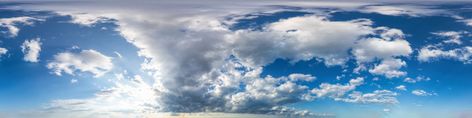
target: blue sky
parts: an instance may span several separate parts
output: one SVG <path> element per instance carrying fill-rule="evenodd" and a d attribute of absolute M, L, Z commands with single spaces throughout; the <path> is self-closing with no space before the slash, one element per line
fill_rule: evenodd
<path fill-rule="evenodd" d="M 223 1 L 190 2 L 148 1 L 137 3 L 122 1 L 111 3 L 105 1 L 93 2 L 78 1 L 74 2 L 34 2 L 28 3 L 0 2 L 0 97 L 0 116 L 9 117 L 121 117 L 172 117 L 173 113 L 222 113 L 228 116 L 247 115 L 254 118 L 260 113 L 268 117 L 320 117 L 324 115 L 341 118 L 396 118 L 400 117 L 419 118 L 465 118 L 472 117 L 471 99 L 472 57 L 472 4 L 467 2 L 433 3 L 383 3 L 363 2 L 289 1 L 253 2 L 247 1 L 231 5 Z"/>

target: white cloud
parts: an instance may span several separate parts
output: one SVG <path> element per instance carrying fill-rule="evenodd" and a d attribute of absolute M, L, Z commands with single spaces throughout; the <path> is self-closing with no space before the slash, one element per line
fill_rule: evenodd
<path fill-rule="evenodd" d="M 466 46 L 461 48 L 457 48 L 448 50 L 444 50 L 434 46 L 428 45 L 430 46 L 426 46 L 420 49 L 417 59 L 422 62 L 429 62 L 435 60 L 437 60 L 443 58 L 450 59 L 454 59 L 460 61 L 461 61 L 464 63 L 471 63 L 472 61 L 472 47 L 470 46 Z"/>
<path fill-rule="evenodd" d="M 389 59 L 381 61 L 381 64 L 376 65 L 373 69 L 369 70 L 370 73 L 378 75 L 384 75 L 388 78 L 399 77 L 404 76 L 408 73 L 407 72 L 401 71 L 399 69 L 405 66 L 406 66 L 406 62 L 403 61 L 399 59 Z"/>
<path fill-rule="evenodd" d="M 437 15 L 447 13 L 446 11 L 438 9 L 434 9 L 427 6 L 410 5 L 406 5 L 403 4 L 399 5 L 377 5 L 367 6 L 359 10 L 362 12 L 369 13 L 376 13 L 384 15 L 398 16 L 402 16 L 402 15 L 414 17 L 425 16 Z"/>
<path fill-rule="evenodd" d="M 0 31 L 1 34 L 5 34 L 9 37 L 15 37 L 19 34 L 17 33 L 21 30 L 15 25 L 21 24 L 26 25 L 33 25 L 34 21 L 43 21 L 45 20 L 31 17 L 21 16 L 23 17 L 18 17 L 4 18 L 0 18 L 0 27 L 6 28 L 8 30 L 6 31 Z"/>
<path fill-rule="evenodd" d="M 460 22 L 464 22 L 467 26 L 471 26 L 472 28 L 472 19 L 462 19 L 464 20 L 459 20 Z"/>
<path fill-rule="evenodd" d="M 350 94 L 349 94 L 347 98 L 338 98 L 334 99 L 337 101 L 341 101 L 353 103 L 364 103 L 362 104 L 370 103 L 389 104 L 394 104 L 398 103 L 398 100 L 396 99 L 397 93 L 387 90 L 376 90 L 372 93 L 366 93 L 364 94 L 361 92 L 356 91 Z"/>
<path fill-rule="evenodd" d="M 288 59 L 292 62 L 296 62 L 302 60 L 309 60 L 315 58 L 321 58 L 326 65 L 342 65 L 349 59 L 348 51 L 355 43 L 358 39 L 365 35 L 372 33 L 372 28 L 367 25 L 371 25 L 371 21 L 364 19 L 352 20 L 354 21 L 341 22 L 329 21 L 323 17 L 315 16 L 305 16 L 303 17 L 296 17 L 283 20 L 267 25 L 263 31 L 253 31 L 241 30 L 236 32 L 235 45 L 233 51 L 237 57 L 248 63 L 258 65 L 264 65 L 272 62 L 278 58 L 283 58 Z M 256 52 L 253 50 L 259 50 Z"/>
<path fill-rule="evenodd" d="M 403 91 L 406 91 L 407 89 L 405 85 L 400 85 L 396 87 L 395 88 L 395 89 Z"/>
<path fill-rule="evenodd" d="M 353 49 L 353 53 L 356 57 L 356 60 L 360 62 L 370 62 L 377 58 L 380 59 L 389 58 L 399 56 L 407 56 L 412 53 L 412 50 L 409 44 L 406 40 L 399 40 L 389 41 L 381 39 L 376 38 L 372 38 L 372 39 L 363 40 L 359 42 L 359 45 L 355 48 Z"/>
<path fill-rule="evenodd" d="M 417 76 L 415 79 L 408 77 L 403 80 L 405 82 L 409 83 L 413 83 L 425 81 L 430 81 L 431 79 L 432 78 L 421 76 Z"/>
<path fill-rule="evenodd" d="M 94 77 L 99 77 L 111 70 L 113 67 L 112 60 L 111 62 L 111 57 L 106 56 L 101 53 L 94 50 L 83 50 L 79 53 L 65 52 L 59 53 L 54 56 L 54 60 L 53 60 L 47 64 L 47 68 L 52 70 L 56 75 L 62 75 L 62 73 L 66 73 L 68 74 L 75 75 L 74 73 L 75 71 L 88 72 L 94 74 Z"/>
<path fill-rule="evenodd" d="M 430 96 L 434 94 L 430 93 L 429 93 L 423 90 L 422 90 L 416 89 L 418 90 L 413 90 L 411 93 L 418 96 Z"/>
<path fill-rule="evenodd" d="M 462 36 L 461 35 L 467 32 L 463 32 L 449 31 L 445 31 L 443 32 L 435 32 L 432 34 L 439 36 L 448 38 L 449 39 L 442 42 L 447 43 L 451 44 L 451 43 L 460 45 L 461 43 L 462 45 L 462 41 L 460 40 Z"/>
<path fill-rule="evenodd" d="M 78 80 L 76 79 L 72 79 L 71 78 L 70 83 L 74 84 L 78 82 Z"/>
<path fill-rule="evenodd" d="M 71 23 L 78 24 L 84 26 L 90 27 L 97 23 L 105 22 L 110 19 L 100 16 L 96 16 L 91 14 L 81 13 L 75 13 L 71 14 L 65 13 L 59 13 L 62 15 L 67 15 L 71 17 Z"/>
<path fill-rule="evenodd" d="M 364 56 L 368 60 L 394 58 L 401 56 L 406 56 L 411 53 L 408 42 L 402 39 L 404 34 L 399 30 L 382 27 L 375 28 L 371 26 L 373 22 L 367 19 L 358 19 L 350 21 L 331 21 L 322 16 L 310 15 L 284 19 L 263 26 L 262 30 L 246 30 L 230 31 L 227 25 L 225 19 L 233 14 L 243 15 L 269 9 L 264 5 L 271 6 L 275 5 L 260 1 L 231 3 L 231 7 L 224 6 L 229 2 L 221 1 L 184 3 L 163 1 L 158 4 L 153 2 L 139 3 L 117 1 L 112 4 L 100 1 L 75 5 L 71 7 L 58 6 L 51 4 L 38 6 L 32 5 L 26 8 L 65 12 L 69 14 L 86 13 L 92 17 L 85 16 L 76 23 L 88 25 L 95 23 L 94 17 L 106 17 L 117 21 L 118 30 L 125 39 L 139 49 L 138 55 L 145 58 L 141 69 L 151 73 L 153 90 L 157 96 L 151 101 L 159 104 L 152 110 L 160 112 L 168 111 L 183 112 L 213 111 L 232 112 L 251 112 L 266 113 L 274 107 L 278 107 L 305 100 L 312 94 L 323 96 L 335 96 L 347 94 L 364 82 L 362 78 L 353 79 L 345 85 L 337 84 L 322 84 L 319 89 L 312 89 L 295 81 L 311 81 L 316 78 L 311 75 L 294 74 L 281 77 L 260 77 L 261 68 L 277 59 L 286 59 L 294 63 L 298 61 L 316 59 L 327 65 L 344 65 L 349 59 Z M 58 74 L 65 73 L 72 74 L 76 70 L 93 73 L 97 75 L 108 71 L 112 68 L 95 69 L 103 66 L 90 65 L 85 69 L 81 68 L 83 63 L 62 65 L 54 61 L 47 66 Z M 356 57 L 351 55 L 350 49 L 362 47 L 366 52 L 370 48 L 375 49 L 376 53 L 360 54 Z M 372 47 L 370 43 L 377 44 L 387 44 L 392 46 L 385 49 L 379 47 Z M 67 55 L 75 57 L 82 54 L 61 53 L 57 55 Z M 99 109 L 94 105 L 87 105 L 80 108 Z M 342 7 L 356 8 L 357 4 L 353 5 L 343 4 Z M 141 7 L 137 9 L 127 9 L 137 3 Z M 291 4 L 301 5 L 305 2 L 287 2 Z M 320 4 L 304 4 L 304 6 L 320 6 Z M 287 6 L 284 1 L 274 3 Z M 227 60 L 237 59 L 236 64 Z M 328 5 L 338 7 L 338 3 Z M 85 60 L 79 58 L 79 62 Z"/>
<path fill-rule="evenodd" d="M 27 61 L 28 62 L 38 62 L 39 60 L 39 54 L 41 50 L 41 47 L 42 43 L 41 43 L 39 38 L 35 38 L 37 39 L 27 40 L 25 40 L 21 46 L 22 52 L 25 54 L 23 60 Z"/>
<path fill-rule="evenodd" d="M 0 57 L 4 55 L 9 51 L 5 48 L 0 47 Z"/>
<path fill-rule="evenodd" d="M 152 113 L 153 107 L 158 106 L 155 100 L 157 96 L 155 90 L 152 86 L 144 82 L 139 76 L 135 76 L 123 81 L 113 81 L 113 84 L 117 86 L 111 88 L 102 90 L 94 95 L 95 97 L 83 99 L 62 99 L 54 100 L 50 103 L 45 106 L 44 105 L 43 114 L 35 114 L 44 117 L 70 117 L 74 118 L 97 117 L 145 117 L 141 115 L 148 113 Z"/>
<path fill-rule="evenodd" d="M 312 94 L 316 94 L 314 95 L 319 98 L 324 97 L 338 98 L 343 96 L 348 92 L 353 90 L 358 86 L 363 84 L 364 80 L 365 79 L 358 77 L 360 78 L 352 79 L 350 80 L 348 84 L 343 85 L 337 84 L 333 84 L 323 83 L 318 87 L 320 87 L 319 89 L 317 88 L 312 89 L 311 92 Z"/>

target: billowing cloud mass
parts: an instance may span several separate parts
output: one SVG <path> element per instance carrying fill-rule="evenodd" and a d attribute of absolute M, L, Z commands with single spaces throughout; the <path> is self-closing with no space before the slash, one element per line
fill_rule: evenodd
<path fill-rule="evenodd" d="M 18 35 L 18 33 L 20 30 L 17 25 L 21 25 L 19 24 L 26 25 L 33 25 L 34 21 L 43 21 L 43 19 L 41 19 L 30 17 L 22 16 L 24 17 L 20 17 L 4 18 L 0 18 L 0 28 L 6 28 L 6 31 L 0 31 L 1 34 L 6 36 L 9 37 L 14 37 Z"/>
<path fill-rule="evenodd" d="M 28 40 L 24 40 L 26 41 L 21 45 L 22 52 L 25 54 L 23 60 L 30 62 L 38 62 L 39 60 L 39 54 L 41 50 L 41 47 L 42 43 L 41 43 L 39 38 L 35 38 L 37 39 Z"/>
<path fill-rule="evenodd" d="M 389 78 L 406 76 L 407 72 L 400 70 L 408 64 L 399 57 L 409 57 L 413 51 L 401 30 L 387 27 L 373 27 L 374 22 L 368 19 L 356 19 L 345 21 L 331 21 L 325 15 L 312 14 L 282 19 L 262 25 L 260 29 L 230 29 L 235 23 L 226 18 L 233 15 L 244 15 L 254 8 L 250 5 L 246 7 L 235 6 L 232 12 L 226 11 L 221 11 L 213 6 L 203 7 L 181 7 L 189 4 L 170 3 L 183 9 L 177 9 L 166 6 L 145 6 L 141 9 L 133 10 L 123 10 L 122 6 L 99 3 L 91 6 L 84 6 L 68 8 L 54 6 L 37 8 L 59 11 L 63 14 L 71 14 L 73 19 L 71 22 L 90 26 L 97 22 L 96 18 L 101 17 L 113 19 L 118 26 L 116 30 L 130 43 L 139 49 L 138 54 L 145 59 L 141 66 L 142 71 L 148 72 L 153 83 L 140 82 L 130 86 L 117 84 L 115 88 L 98 95 L 93 98 L 81 100 L 58 100 L 52 102 L 51 108 L 62 108 L 70 110 L 90 110 L 94 113 L 113 111 L 130 111 L 187 112 L 233 112 L 240 113 L 299 114 L 305 112 L 283 110 L 286 105 L 303 101 L 325 98 L 352 103 L 368 103 L 393 104 L 398 103 L 397 93 L 387 90 L 375 90 L 370 93 L 363 93 L 355 90 L 358 86 L 362 86 L 365 78 L 359 77 L 354 77 L 348 83 L 338 84 L 323 83 L 318 86 L 311 87 L 307 85 L 315 81 L 316 75 L 293 73 L 284 76 L 276 77 L 261 74 L 264 67 L 278 59 L 284 59 L 294 63 L 301 61 L 315 60 L 330 67 L 335 66 L 345 67 L 349 60 L 353 60 L 356 66 L 364 68 L 359 70 L 368 72 L 372 74 Z M 76 71 L 92 73 L 97 78 L 110 71 L 113 67 L 110 57 L 94 50 L 82 50 L 80 53 L 64 52 L 56 54 L 47 66 L 56 75 L 68 74 L 75 75 Z M 110 104 L 119 103 L 118 107 L 109 108 Z M 393 12 L 388 14 L 395 15 L 400 13 Z M 88 14 L 76 14 L 84 12 Z M 115 4 L 124 4 L 120 2 Z M 126 98 L 122 96 L 131 96 Z"/>
<path fill-rule="evenodd" d="M 82 50 L 81 52 L 77 53 L 69 52 L 65 52 L 59 53 L 54 56 L 54 60 L 53 60 L 47 64 L 47 68 L 52 70 L 53 73 L 60 76 L 63 73 L 74 75 L 76 71 L 84 72 L 88 72 L 94 75 L 94 77 L 99 77 L 111 70 L 113 68 L 113 64 L 111 58 L 101 53 L 94 50 Z"/>

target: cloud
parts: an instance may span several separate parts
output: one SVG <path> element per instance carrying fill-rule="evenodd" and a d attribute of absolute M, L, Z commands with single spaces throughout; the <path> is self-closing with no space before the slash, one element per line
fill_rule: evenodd
<path fill-rule="evenodd" d="M 388 104 L 394 104 L 399 103 L 396 97 L 398 94 L 394 92 L 387 90 L 376 90 L 372 93 L 366 93 L 364 94 L 361 92 L 356 91 L 348 95 L 348 98 L 338 98 L 334 99 L 337 101 L 341 101 L 353 103 L 362 103 L 364 104 L 369 103 Z"/>
<path fill-rule="evenodd" d="M 9 37 L 15 37 L 19 34 L 17 33 L 21 30 L 17 27 L 18 24 L 29 25 L 33 25 L 34 21 L 45 21 L 42 19 L 35 18 L 31 17 L 23 16 L 22 17 L 18 17 L 4 18 L 0 18 L 0 27 L 5 28 L 8 30 L 6 31 L 0 31 L 1 34 L 4 34 Z"/>
<path fill-rule="evenodd" d="M 420 82 L 425 81 L 430 81 L 431 79 L 432 78 L 421 76 L 417 76 L 415 79 L 408 77 L 403 80 L 403 82 L 412 83 Z"/>
<path fill-rule="evenodd" d="M 155 100 L 156 98 L 156 94 L 152 86 L 144 82 L 140 76 L 132 76 L 132 77 L 119 81 L 113 81 L 114 87 L 107 89 L 102 90 L 94 95 L 96 96 L 92 98 L 80 99 L 64 99 L 54 100 L 45 106 L 41 112 L 41 113 L 35 114 L 41 117 L 70 117 L 74 118 L 97 117 L 142 117 L 147 113 L 153 113 L 152 111 L 154 106 L 158 106 Z"/>
<path fill-rule="evenodd" d="M 280 58 L 288 59 L 292 62 L 294 62 L 316 58 L 321 58 L 326 65 L 342 65 L 349 59 L 349 49 L 353 47 L 356 41 L 363 36 L 372 33 L 372 28 L 367 25 L 371 25 L 371 21 L 365 19 L 361 19 L 343 22 L 335 21 L 329 21 L 323 17 L 317 16 L 304 16 L 302 17 L 296 17 L 283 20 L 267 25 L 263 31 L 253 31 L 241 30 L 237 31 L 235 37 L 236 37 L 233 51 L 236 57 L 240 58 L 245 62 L 255 65 L 264 65 L 273 62 L 275 59 Z M 259 50 L 256 52 L 253 50 Z"/>
<path fill-rule="evenodd" d="M 41 50 L 41 47 L 42 43 L 41 43 L 39 38 L 35 38 L 37 39 L 27 40 L 25 40 L 21 46 L 22 52 L 25 54 L 23 60 L 27 61 L 28 62 L 38 62 L 39 60 L 39 54 Z"/>
<path fill-rule="evenodd" d="M 400 76 L 402 71 L 397 70 L 406 65 L 403 61 L 395 58 L 409 55 L 412 51 L 407 41 L 403 39 L 404 35 L 401 30 L 384 27 L 372 27 L 373 22 L 367 19 L 358 19 L 347 21 L 331 21 L 326 17 L 318 15 L 308 15 L 284 19 L 263 25 L 261 30 L 242 29 L 236 30 L 230 30 L 231 23 L 226 18 L 235 15 L 245 15 L 249 13 L 256 13 L 260 10 L 274 12 L 274 4 L 259 1 L 231 3 L 231 7 L 226 6 L 228 2 L 222 1 L 181 3 L 177 2 L 163 1 L 158 4 L 153 2 L 139 3 L 118 1 L 111 3 L 100 1 L 80 4 L 68 8 L 68 3 L 55 4 L 27 5 L 27 8 L 63 12 L 72 16 L 76 23 L 92 25 L 97 22 L 96 17 L 103 17 L 115 20 L 118 26 L 117 31 L 130 43 L 139 49 L 138 54 L 145 59 L 141 66 L 142 70 L 151 74 L 152 87 L 149 94 L 153 94 L 155 98 L 146 102 L 153 102 L 153 104 L 140 104 L 133 106 L 138 108 L 145 107 L 157 112 L 230 112 L 253 113 L 280 113 L 282 107 L 290 104 L 314 99 L 318 97 L 333 97 L 340 98 L 352 91 L 363 83 L 363 78 L 356 78 L 345 84 L 333 84 L 323 83 L 317 88 L 311 88 L 300 83 L 309 83 L 316 78 L 312 75 L 295 73 L 279 77 L 265 76 L 261 78 L 262 68 L 277 59 L 286 59 L 293 63 L 303 61 L 315 59 L 329 66 L 345 66 L 351 58 L 364 65 L 375 73 L 388 76 Z M 75 71 L 89 72 L 99 77 L 112 69 L 111 58 L 92 50 L 84 50 L 79 53 L 66 52 L 57 54 L 54 60 L 48 64 L 48 68 L 58 75 L 65 73 L 74 75 Z M 85 110 L 126 111 L 130 110 L 106 108 L 107 103 L 122 103 L 120 102 L 100 101 L 101 97 L 96 96 L 99 102 L 89 102 L 76 106 L 65 106 L 74 109 Z M 364 98 L 363 103 L 376 103 L 370 99 L 371 94 L 388 95 L 384 90 L 372 93 L 353 95 L 352 98 Z M 299 4 L 307 2 L 287 2 L 291 4 L 307 6 L 321 4 Z M 359 5 L 344 4 L 340 7 L 354 8 Z M 377 60 L 382 63 L 370 68 Z M 106 99 L 124 99 L 117 96 Z M 288 5 L 284 2 L 276 2 L 275 4 Z M 338 4 L 328 4 L 337 9 Z M 136 96 L 136 102 L 144 102 Z M 83 58 L 88 55 L 96 59 Z M 123 95 L 132 94 L 124 91 Z M 139 91 L 134 88 L 128 91 Z M 356 54 L 350 50 L 357 50 Z M 128 6 L 140 6 L 139 8 Z M 387 45 L 382 47 L 377 45 Z"/>
<path fill-rule="evenodd" d="M 311 93 L 315 95 L 318 98 L 324 97 L 339 98 L 343 96 L 348 92 L 353 90 L 358 86 L 363 84 L 364 80 L 364 78 L 358 78 L 354 79 L 351 79 L 348 84 L 343 85 L 337 84 L 333 84 L 323 83 L 320 85 L 318 86 L 321 88 L 315 88 L 311 90 Z"/>
<path fill-rule="evenodd" d="M 418 96 L 430 96 L 434 94 L 430 93 L 429 93 L 423 90 L 415 89 L 417 90 L 413 90 L 411 93 Z"/>
<path fill-rule="evenodd" d="M 399 77 L 404 76 L 408 73 L 407 72 L 401 71 L 399 71 L 399 69 L 405 66 L 406 66 L 406 62 L 399 59 L 386 59 L 388 60 L 383 60 L 381 64 L 376 65 L 373 69 L 369 70 L 370 73 L 377 75 L 384 75 L 388 78 Z"/>
<path fill-rule="evenodd" d="M 413 17 L 426 16 L 436 15 L 448 13 L 446 11 L 439 9 L 435 9 L 428 6 L 412 5 L 399 4 L 397 5 L 377 5 L 367 6 L 359 10 L 360 12 L 371 13 L 376 13 L 384 15 L 397 16 L 409 16 Z"/>
<path fill-rule="evenodd" d="M 8 51 L 6 48 L 1 48 L 0 46 L 0 57 L 6 54 Z"/>
<path fill-rule="evenodd" d="M 464 20 L 459 20 L 459 21 L 464 23 L 468 26 L 471 26 L 472 28 L 472 19 L 462 19 Z"/>
<path fill-rule="evenodd" d="M 59 14 L 72 17 L 70 22 L 74 24 L 82 25 L 83 26 L 92 27 L 94 24 L 106 22 L 110 20 L 110 19 L 104 17 L 92 15 L 93 14 L 79 13 L 75 13 L 71 14 L 67 13 L 63 12 L 65 13 L 59 13 Z"/>
<path fill-rule="evenodd" d="M 376 59 L 383 59 L 396 57 L 403 56 L 408 56 L 412 53 L 412 49 L 410 46 L 409 42 L 403 39 L 404 35 L 400 30 L 396 29 L 389 29 L 384 27 L 381 27 L 376 31 L 380 31 L 381 38 L 371 38 L 359 41 L 358 44 L 352 51 L 352 52 L 356 59 L 359 63 L 367 62 L 371 62 L 375 60 Z"/>
<path fill-rule="evenodd" d="M 112 59 L 111 61 L 112 58 L 102 54 L 102 53 L 89 49 L 91 50 L 82 50 L 81 52 L 77 53 L 69 52 L 65 52 L 59 53 L 54 56 L 54 60 L 53 60 L 47 64 L 47 68 L 52 70 L 54 74 L 61 76 L 63 72 L 71 75 L 75 75 L 75 71 L 88 72 L 94 74 L 94 77 L 99 77 L 111 70 L 113 68 Z"/>
<path fill-rule="evenodd" d="M 406 86 L 402 85 L 398 85 L 400 86 L 395 87 L 395 89 L 403 91 L 406 91 L 406 89 L 407 91 Z"/>
<path fill-rule="evenodd" d="M 433 34 L 438 36 L 448 38 L 448 40 L 443 41 L 443 43 L 450 44 L 454 44 L 461 45 L 462 43 L 463 42 L 459 39 L 463 36 L 460 35 L 467 33 L 465 32 L 449 31 L 444 31 L 442 32 L 434 32 Z"/>
<path fill-rule="evenodd" d="M 458 48 L 447 50 L 440 49 L 439 47 L 429 45 L 420 49 L 417 59 L 421 62 L 429 62 L 440 59 L 444 58 L 447 59 L 452 59 L 460 61 L 464 63 L 471 63 L 472 53 L 472 48 L 471 46 L 467 46 L 460 48 Z"/>

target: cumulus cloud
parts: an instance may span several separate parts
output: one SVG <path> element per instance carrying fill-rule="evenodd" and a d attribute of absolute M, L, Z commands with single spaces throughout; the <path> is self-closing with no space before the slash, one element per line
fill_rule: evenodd
<path fill-rule="evenodd" d="M 322 59 L 326 65 L 343 65 L 348 59 L 348 51 L 360 37 L 372 33 L 372 31 L 370 27 L 371 21 L 362 19 L 344 22 L 329 21 L 323 17 L 315 16 L 308 16 L 304 17 L 298 17 L 282 20 L 269 25 L 262 31 L 253 31 L 241 30 L 236 32 L 235 47 L 233 51 L 236 56 L 251 64 L 262 65 L 270 63 L 278 58 L 290 59 L 293 63 L 302 60 L 309 60 L 316 57 Z M 256 52 L 252 51 L 254 50 L 259 50 Z"/>
<path fill-rule="evenodd" d="M 406 91 L 406 89 L 407 91 L 406 86 L 402 85 L 398 85 L 400 86 L 395 87 L 395 89 L 403 91 Z"/>
<path fill-rule="evenodd" d="M 89 72 L 95 75 L 93 76 L 95 77 L 99 77 L 111 70 L 113 68 L 112 59 L 111 61 L 112 58 L 102 54 L 102 53 L 89 49 L 91 50 L 82 50 L 81 52 L 77 53 L 69 52 L 65 52 L 59 53 L 54 56 L 54 60 L 53 60 L 47 64 L 47 68 L 52 70 L 54 74 L 61 76 L 63 72 L 71 75 L 75 75 L 74 73 L 77 71 L 85 72 Z"/>
<path fill-rule="evenodd" d="M 43 21 L 43 19 L 33 18 L 34 17 L 21 16 L 23 17 L 18 17 L 4 18 L 0 18 L 0 27 L 2 28 L 6 28 L 6 31 L 0 31 L 1 34 L 4 34 L 9 37 L 15 37 L 19 34 L 17 33 L 21 30 L 16 26 L 20 24 L 27 25 L 33 25 L 34 21 Z"/>
<path fill-rule="evenodd" d="M 353 91 L 363 83 L 363 78 L 356 78 L 345 84 L 331 84 L 323 83 L 317 88 L 311 88 L 300 83 L 309 83 L 316 78 L 312 75 L 296 73 L 279 77 L 261 76 L 262 68 L 277 59 L 286 59 L 293 63 L 303 61 L 315 59 L 328 66 L 345 65 L 350 59 L 354 59 L 360 63 L 371 63 L 378 59 L 381 63 L 371 70 L 376 73 L 393 77 L 403 75 L 397 70 L 406 65 L 403 61 L 395 58 L 408 55 L 412 52 L 407 41 L 403 39 L 403 34 L 400 30 L 383 27 L 372 27 L 373 22 L 367 19 L 358 19 L 347 21 L 330 21 L 326 17 L 315 15 L 302 16 L 284 19 L 266 24 L 260 30 L 242 29 L 233 31 L 228 28 L 231 24 L 227 24 L 226 18 L 234 14 L 243 15 L 257 11 L 266 3 L 257 1 L 257 4 L 238 3 L 231 7 L 222 9 L 227 2 L 223 1 L 216 1 L 212 4 L 196 2 L 191 3 L 182 3 L 165 1 L 161 4 L 150 3 L 141 5 L 140 9 L 123 9 L 137 3 L 131 3 L 119 1 L 113 4 L 99 2 L 71 7 L 67 7 L 51 5 L 27 7 L 58 11 L 62 11 L 77 17 L 81 17 L 80 13 L 90 14 L 92 18 L 97 17 L 106 17 L 117 21 L 117 31 L 129 42 L 139 49 L 138 55 L 145 58 L 141 68 L 152 76 L 152 90 L 156 97 L 146 102 L 155 102 L 159 105 L 145 105 L 159 112 L 231 112 L 254 113 L 280 113 L 283 106 L 293 103 L 323 97 L 341 98 Z M 98 76 L 107 72 L 112 69 L 111 58 L 92 50 L 84 50 L 79 53 L 66 52 L 57 54 L 54 60 L 47 65 L 57 75 L 64 73 L 73 75 L 75 71 L 89 72 Z M 372 100 L 380 96 L 394 96 L 385 91 L 353 95 L 345 101 L 357 98 L 365 99 L 358 103 L 379 103 Z M 90 20 L 87 15 L 76 23 L 87 24 L 95 24 L 96 20 Z M 102 109 L 95 107 L 87 107 L 96 105 L 86 104 L 71 108 Z M 353 57 L 351 50 L 357 50 Z M 388 45 L 383 48 L 377 45 Z"/>
<path fill-rule="evenodd" d="M 324 97 L 338 98 L 343 96 L 348 92 L 352 91 L 353 90 L 358 86 L 363 84 L 364 80 L 364 78 L 357 78 L 355 79 L 351 79 L 348 84 L 343 85 L 339 84 L 333 84 L 323 83 L 318 87 L 320 88 L 315 88 L 311 90 L 311 93 L 315 95 L 315 96 L 319 98 Z"/>
<path fill-rule="evenodd" d="M 412 50 L 410 46 L 408 41 L 402 39 L 398 39 L 388 40 L 392 38 L 391 34 L 385 34 L 389 32 L 387 32 L 383 34 L 384 38 L 380 39 L 381 38 L 372 38 L 364 40 L 359 41 L 358 45 L 353 49 L 352 53 L 354 54 L 357 61 L 362 63 L 363 62 L 370 62 L 375 60 L 373 59 L 383 59 L 396 57 L 401 56 L 407 56 L 412 53 Z M 403 33 L 399 34 L 396 34 L 399 36 L 403 36 Z"/>
<path fill-rule="evenodd" d="M 404 76 L 408 73 L 407 72 L 401 71 L 399 69 L 405 66 L 406 66 L 406 62 L 399 59 L 390 59 L 386 60 L 383 60 L 381 64 L 376 65 L 373 69 L 369 70 L 370 73 L 378 75 L 384 75 L 388 78 L 399 77 Z"/>
<path fill-rule="evenodd" d="M 420 49 L 417 59 L 421 62 L 428 62 L 441 59 L 452 59 L 460 61 L 464 63 L 471 63 L 472 53 L 472 48 L 471 46 L 467 46 L 460 48 L 458 48 L 447 50 L 442 49 L 436 46 L 429 45 Z"/>
<path fill-rule="evenodd" d="M 434 94 L 430 93 L 429 93 L 423 90 L 415 89 L 417 90 L 413 90 L 411 93 L 418 96 L 430 96 Z"/>
<path fill-rule="evenodd" d="M 25 54 L 23 59 L 24 61 L 33 62 L 38 62 L 39 60 L 39 54 L 41 50 L 41 47 L 42 43 L 41 43 L 39 38 L 35 38 L 37 39 L 27 40 L 25 40 L 21 46 L 22 52 Z"/>

